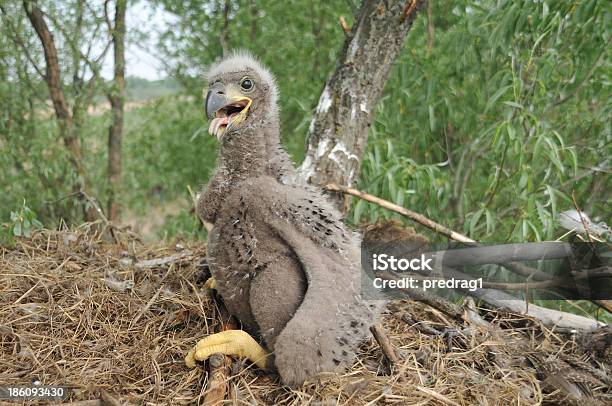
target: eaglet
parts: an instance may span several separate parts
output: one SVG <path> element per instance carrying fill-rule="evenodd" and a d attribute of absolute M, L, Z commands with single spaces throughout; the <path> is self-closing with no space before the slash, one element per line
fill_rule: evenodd
<path fill-rule="evenodd" d="M 359 236 L 348 230 L 341 221 L 339 212 L 324 198 L 320 191 L 300 180 L 280 142 L 279 117 L 277 102 L 278 91 L 272 74 L 249 54 L 237 53 L 223 60 L 209 71 L 205 105 L 206 115 L 211 120 L 209 131 L 221 143 L 218 168 L 198 200 L 197 211 L 203 221 L 214 224 L 208 238 L 208 259 L 215 286 L 231 314 L 239 319 L 244 329 L 221 332 L 202 339 L 187 355 L 186 362 L 190 367 L 216 353 L 249 358 L 261 368 L 277 370 L 284 384 L 296 386 L 319 373 L 340 370 L 351 363 L 361 342 L 367 337 L 369 326 L 375 322 L 380 312 L 380 303 L 360 299 L 360 267 Z"/>

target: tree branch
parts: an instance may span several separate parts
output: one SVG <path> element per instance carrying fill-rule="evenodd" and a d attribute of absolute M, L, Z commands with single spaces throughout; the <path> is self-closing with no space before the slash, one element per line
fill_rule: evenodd
<path fill-rule="evenodd" d="M 221 354 L 213 354 L 209 359 L 208 363 L 209 371 L 209 377 L 204 394 L 203 405 L 215 406 L 224 403 L 227 392 L 227 386 L 229 379 L 232 362 L 231 357 Z M 238 329 L 238 325 L 235 319 L 229 313 L 223 302 L 215 299 L 215 307 L 217 311 L 217 317 L 219 320 L 219 324 L 215 331 L 219 332 Z"/>
<path fill-rule="evenodd" d="M 73 117 L 62 88 L 62 83 L 60 75 L 59 59 L 53 35 L 52 35 L 44 18 L 44 14 L 35 2 L 24 0 L 23 7 L 34 29 L 40 40 L 44 53 L 46 65 L 46 72 L 44 76 L 54 108 L 55 114 L 58 120 L 60 129 L 60 134 L 69 153 L 71 161 L 78 176 L 77 185 L 80 191 L 84 195 L 92 195 L 89 191 L 89 182 L 88 177 L 82 162 L 81 145 L 79 137 L 74 133 Z M 97 216 L 95 210 L 84 205 L 84 208 L 86 220 L 94 220 Z"/>
<path fill-rule="evenodd" d="M 381 325 L 374 325 L 370 327 L 370 331 L 373 336 L 380 347 L 382 352 L 386 359 L 389 367 L 390 372 L 393 373 L 394 369 L 399 365 L 400 361 L 396 349 L 391 342 Z M 405 382 L 405 377 L 400 375 L 399 378 L 399 382 Z"/>
<path fill-rule="evenodd" d="M 222 48 L 223 53 L 224 57 L 228 55 L 230 49 L 229 40 L 230 42 L 229 35 L 229 25 L 230 17 L 229 19 L 230 11 L 230 0 L 223 0 L 223 9 L 222 14 L 223 22 L 222 29 L 220 37 L 220 44 Z"/>
<path fill-rule="evenodd" d="M 2 5 L 0 5 L 0 10 L 4 16 L 4 20 L 9 28 L 9 30 L 12 34 L 13 40 L 22 50 L 24 54 L 32 66 L 39 75 L 44 79 L 45 75 L 42 70 L 37 64 L 34 60 L 28 48 L 23 40 L 19 34 L 19 30 L 15 28 L 7 17 L 8 15 L 6 8 Z"/>
<path fill-rule="evenodd" d="M 24 1 L 23 6 L 29 19 L 39 38 L 43 47 L 46 64 L 46 72 L 44 76 L 47 83 L 54 108 L 57 116 L 60 120 L 71 121 L 72 119 L 69 107 L 64 95 L 61 81 L 58 55 L 53 36 L 50 31 L 44 19 L 44 15 L 35 2 Z"/>
<path fill-rule="evenodd" d="M 478 244 L 476 241 L 466 236 L 452 230 L 442 225 L 431 220 L 420 214 L 385 200 L 361 191 L 348 187 L 342 186 L 335 184 L 329 184 L 324 187 L 329 191 L 340 192 L 361 198 L 362 199 L 376 204 L 384 208 L 394 211 L 407 217 L 421 224 L 430 229 L 451 239 L 465 244 L 474 246 Z"/>
<path fill-rule="evenodd" d="M 49 20 L 53 23 L 54 27 L 58 29 L 66 39 L 66 41 L 72 52 L 78 56 L 81 60 L 85 62 L 92 71 L 92 76 L 89 80 L 87 86 L 91 86 L 91 83 L 100 78 L 100 68 L 99 63 L 107 54 L 113 43 L 112 39 L 106 42 L 105 46 L 97 57 L 93 59 L 90 58 L 89 51 L 95 39 L 89 44 L 87 53 L 84 53 L 74 41 L 70 40 L 72 36 L 64 29 L 63 25 L 52 16 L 46 13 L 43 14 L 49 18 Z"/>

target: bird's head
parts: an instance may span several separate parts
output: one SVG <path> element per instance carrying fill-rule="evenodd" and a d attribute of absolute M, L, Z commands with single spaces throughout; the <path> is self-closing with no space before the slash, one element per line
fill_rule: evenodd
<path fill-rule="evenodd" d="M 247 126 L 253 126 L 260 122 L 267 122 L 278 119 L 278 114 L 276 102 L 277 96 L 277 89 L 273 75 L 258 61 L 248 53 L 241 52 L 233 54 L 212 67 L 208 74 L 208 88 L 204 90 L 206 115 L 211 122 L 209 128 L 209 133 L 221 141 L 226 134 Z"/>

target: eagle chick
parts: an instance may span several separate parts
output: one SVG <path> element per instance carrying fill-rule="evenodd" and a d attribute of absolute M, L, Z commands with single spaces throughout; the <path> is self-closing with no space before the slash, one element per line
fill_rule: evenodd
<path fill-rule="evenodd" d="M 209 131 L 221 143 L 218 169 L 198 200 L 198 215 L 205 221 L 215 225 L 209 235 L 208 252 L 210 269 L 217 289 L 230 312 L 240 320 L 246 332 L 223 332 L 202 339 L 186 357 L 187 365 L 194 367 L 196 360 L 204 360 L 215 352 L 248 357 L 261 367 L 275 368 L 286 385 L 296 386 L 319 373 L 338 370 L 347 366 L 354 358 L 359 345 L 367 336 L 369 326 L 376 322 L 381 306 L 379 302 L 365 302 L 360 297 L 360 266 L 359 237 L 344 226 L 339 213 L 315 187 L 306 184 L 298 178 L 285 150 L 281 147 L 276 85 L 272 74 L 249 54 L 237 53 L 225 59 L 209 71 L 205 106 L 207 115 L 211 120 Z M 247 332 L 264 342 L 264 349 Z"/>

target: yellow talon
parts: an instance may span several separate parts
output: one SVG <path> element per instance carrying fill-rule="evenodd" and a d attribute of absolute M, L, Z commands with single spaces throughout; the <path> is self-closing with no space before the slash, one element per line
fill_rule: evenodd
<path fill-rule="evenodd" d="M 242 358 L 246 357 L 262 369 L 267 369 L 267 363 L 266 359 L 269 354 L 261 345 L 246 332 L 242 330 L 229 330 L 211 335 L 199 341 L 189 352 L 185 358 L 186 365 L 190 368 L 196 367 L 196 361 L 204 361 L 212 355 L 217 353 L 227 355 L 236 356 Z"/>
<path fill-rule="evenodd" d="M 204 287 L 208 289 L 215 289 L 216 287 L 216 282 L 215 278 L 211 276 L 210 279 L 209 277 L 205 283 Z"/>

